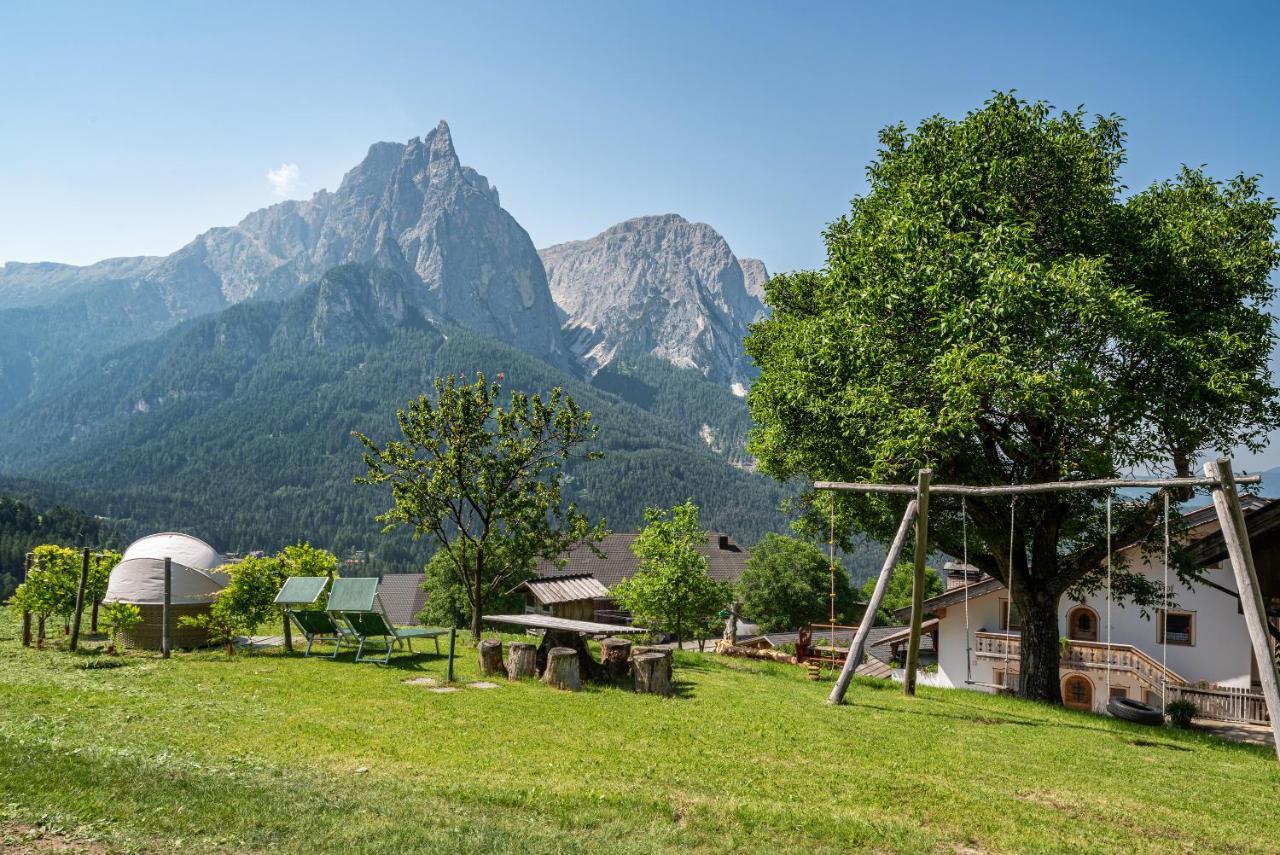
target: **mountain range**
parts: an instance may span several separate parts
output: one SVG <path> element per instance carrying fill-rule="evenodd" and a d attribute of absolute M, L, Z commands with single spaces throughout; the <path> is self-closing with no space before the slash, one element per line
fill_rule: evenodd
<path fill-rule="evenodd" d="M 668 505 L 692 496 L 704 509 L 704 522 L 748 542 L 783 525 L 777 507 L 784 490 L 753 471 L 744 443 L 750 425 L 741 397 L 753 374 L 740 342 L 750 323 L 766 311 L 760 296 L 767 271 L 760 261 L 737 258 L 714 228 L 673 215 L 633 218 L 591 238 L 537 250 L 486 177 L 461 163 L 444 122 L 422 138 L 374 145 L 334 192 L 321 191 L 308 200 L 283 202 L 252 213 L 235 226 L 210 229 L 170 256 L 112 259 L 88 266 L 8 263 L 0 271 L 0 472 L 12 485 L 104 515 L 127 518 L 139 529 L 180 528 L 208 536 L 223 549 L 269 548 L 301 536 L 342 548 L 388 548 L 372 518 L 387 498 L 350 484 L 360 459 L 351 430 L 386 436 L 394 426 L 394 410 L 445 372 L 503 374 L 508 387 L 534 392 L 562 385 L 600 421 L 604 459 L 571 472 L 572 498 L 619 530 L 640 524 L 646 505 Z"/>

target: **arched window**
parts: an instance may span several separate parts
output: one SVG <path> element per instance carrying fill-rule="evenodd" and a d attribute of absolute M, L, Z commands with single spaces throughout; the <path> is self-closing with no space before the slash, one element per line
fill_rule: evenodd
<path fill-rule="evenodd" d="M 1068 638 L 1073 640 L 1088 641 L 1098 641 L 1099 624 L 1098 617 L 1095 611 L 1087 606 L 1077 606 L 1070 611 L 1067 618 L 1068 630 Z"/>
<path fill-rule="evenodd" d="M 1066 707 L 1073 709 L 1088 711 L 1092 709 L 1093 697 L 1093 687 L 1088 678 L 1080 674 L 1071 674 L 1066 677 L 1063 683 L 1063 702 Z"/>

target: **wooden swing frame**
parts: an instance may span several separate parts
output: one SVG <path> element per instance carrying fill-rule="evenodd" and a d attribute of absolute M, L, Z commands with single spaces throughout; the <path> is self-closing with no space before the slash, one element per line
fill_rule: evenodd
<path fill-rule="evenodd" d="M 882 494 L 912 495 L 886 558 L 871 599 L 840 674 L 828 698 L 828 704 L 842 704 L 853 674 L 863 657 L 865 642 L 912 523 L 915 528 L 912 599 L 909 642 L 903 692 L 912 697 L 915 693 L 923 613 L 923 598 L 928 539 L 928 512 L 930 495 L 986 496 L 1014 496 L 1049 492 L 1124 488 L 1159 489 L 1174 487 L 1209 487 L 1231 564 L 1252 648 L 1259 667 L 1260 680 L 1270 720 L 1278 761 L 1280 761 L 1280 682 L 1271 650 L 1264 604 L 1236 485 L 1261 483 L 1260 475 L 1235 476 L 1230 458 L 1221 458 L 1204 464 L 1204 477 L 1140 479 L 1105 479 L 992 486 L 930 484 L 932 470 L 920 469 L 916 485 L 816 481 L 814 490 Z"/>

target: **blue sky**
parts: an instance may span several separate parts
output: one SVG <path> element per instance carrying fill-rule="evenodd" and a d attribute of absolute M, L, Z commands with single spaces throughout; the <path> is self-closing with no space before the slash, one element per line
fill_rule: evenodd
<path fill-rule="evenodd" d="M 405 140 L 449 120 L 461 158 L 498 184 L 505 204 L 540 246 L 589 236 L 626 217 L 670 211 L 713 224 L 739 254 L 763 258 L 772 271 L 820 264 L 820 232 L 861 190 L 880 126 L 939 113 L 958 116 L 996 89 L 1015 88 L 1025 96 L 1126 117 L 1130 143 L 1125 179 L 1134 188 L 1174 173 L 1180 163 L 1206 164 L 1213 174 L 1263 173 L 1266 192 L 1280 192 L 1280 13 L 1273 4 L 1110 3 L 655 3 L 365 4 L 289 3 L 21 4 L 0 10 L 0 260 L 90 262 L 107 256 L 169 253 L 209 226 L 234 223 L 250 210 L 335 185 L 375 140 Z M 266 176 L 286 164 L 289 168 L 277 187 Z"/>

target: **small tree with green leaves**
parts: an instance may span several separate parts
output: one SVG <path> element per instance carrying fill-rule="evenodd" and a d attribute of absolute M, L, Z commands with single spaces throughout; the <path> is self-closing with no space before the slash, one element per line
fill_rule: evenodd
<path fill-rule="evenodd" d="M 595 437 L 598 429 L 591 417 L 557 387 L 546 400 L 514 391 L 506 408 L 498 404 L 502 387 L 481 375 L 469 386 L 453 375 L 435 380 L 435 399 L 422 395 L 396 414 L 403 439 L 379 445 L 363 434 L 354 434 L 363 443 L 366 472 L 356 483 L 391 486 L 392 507 L 378 517 L 388 531 L 404 524 L 412 529 L 415 537 L 427 536 L 454 562 L 465 589 L 472 637 L 479 638 L 481 617 L 488 602 L 529 576 L 537 559 L 557 560 L 573 544 L 598 542 L 605 534 L 604 522 L 593 525 L 562 497 L 563 467 Z M 585 459 L 599 458 L 599 452 L 585 451 Z"/>
<path fill-rule="evenodd" d="M 100 615 L 100 603 L 106 592 L 111 571 L 122 559 L 121 553 L 113 550 L 105 549 L 91 553 L 89 572 L 86 586 L 85 601 L 91 605 L 91 617 L 90 632 L 97 632 Z"/>
<path fill-rule="evenodd" d="M 285 577 L 282 563 L 278 557 L 251 557 L 219 569 L 228 575 L 228 583 L 217 595 L 208 612 L 193 616 L 185 616 L 180 619 L 181 625 L 204 628 L 209 632 L 212 641 L 225 643 L 228 657 L 234 655 L 234 638 L 239 635 L 249 635 L 275 615 L 274 599 Z"/>
<path fill-rule="evenodd" d="M 34 548 L 32 568 L 25 581 L 16 589 L 13 599 L 14 604 L 21 609 L 29 611 L 37 617 L 37 645 L 42 647 L 46 636 L 46 623 L 49 617 L 57 615 L 63 618 L 68 632 L 70 617 L 74 611 L 79 579 L 81 559 L 77 550 L 52 544 L 45 544 Z"/>
<path fill-rule="evenodd" d="M 737 588 L 744 614 L 757 624 L 764 633 L 793 630 L 802 625 L 830 620 L 831 584 L 830 560 L 813 543 L 771 533 L 753 548 Z M 836 621 L 848 621 L 854 602 L 848 575 L 838 564 L 835 569 Z"/>
<path fill-rule="evenodd" d="M 646 525 L 633 544 L 633 552 L 640 561 L 640 567 L 635 576 L 616 585 L 612 592 L 614 599 L 640 623 L 651 629 L 673 634 L 679 644 L 690 630 L 705 632 L 715 614 L 732 599 L 731 587 L 710 578 L 706 556 L 699 550 L 707 544 L 707 533 L 700 527 L 698 506 L 688 501 L 669 510 L 650 508 L 646 510 Z"/>
<path fill-rule="evenodd" d="M 102 624 L 107 628 L 110 640 L 109 651 L 118 654 L 123 651 L 123 638 L 125 634 L 133 630 L 143 620 L 140 608 L 136 604 L 119 602 L 110 602 L 103 604 L 100 617 Z"/>
<path fill-rule="evenodd" d="M 911 606 L 914 575 L 914 568 L 911 562 L 900 562 L 894 567 L 887 584 L 883 600 L 875 616 L 875 624 L 880 626 L 893 625 L 901 623 L 896 614 L 900 609 Z M 926 567 L 925 574 L 924 598 L 926 599 L 942 594 L 945 590 L 945 586 L 939 574 L 932 568 Z M 865 582 L 861 591 L 863 599 L 869 602 L 878 579 L 873 577 Z"/>

